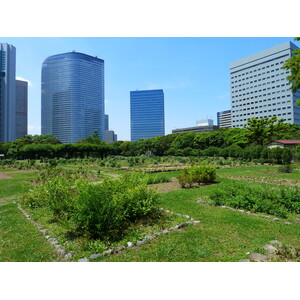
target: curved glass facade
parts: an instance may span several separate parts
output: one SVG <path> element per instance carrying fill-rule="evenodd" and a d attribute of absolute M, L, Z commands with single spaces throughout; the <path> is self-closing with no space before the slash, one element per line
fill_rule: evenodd
<path fill-rule="evenodd" d="M 44 62 L 42 66 L 42 77 L 41 81 L 42 103 L 41 113 L 42 119 L 42 135 L 47 134 L 52 134 L 65 143 L 74 143 L 86 137 L 91 135 L 94 130 L 99 131 L 99 136 L 103 141 L 104 137 L 104 127 L 105 123 L 104 114 L 104 60 L 84 54 L 75 52 L 71 52 L 48 57 Z"/>
<path fill-rule="evenodd" d="M 130 91 L 130 103 L 131 125 L 131 141 L 165 135 L 164 107 L 164 94 L 162 88 L 157 90 L 146 90 Z"/>

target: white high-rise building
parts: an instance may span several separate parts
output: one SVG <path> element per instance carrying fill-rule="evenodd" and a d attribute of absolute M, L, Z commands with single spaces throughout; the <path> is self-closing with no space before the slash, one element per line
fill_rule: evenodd
<path fill-rule="evenodd" d="M 290 89 L 290 85 L 286 78 L 290 72 L 281 68 L 285 61 L 292 56 L 292 52 L 299 47 L 290 42 L 286 42 L 276 46 L 238 60 L 230 64 L 231 100 L 231 113 L 232 127 L 237 128 L 241 128 L 246 124 L 248 119 L 253 118 L 260 118 L 276 116 L 279 119 L 284 118 L 286 123 L 294 123 L 300 126 L 300 107 L 295 105 L 296 100 L 300 97 L 300 90 L 293 94 Z"/>

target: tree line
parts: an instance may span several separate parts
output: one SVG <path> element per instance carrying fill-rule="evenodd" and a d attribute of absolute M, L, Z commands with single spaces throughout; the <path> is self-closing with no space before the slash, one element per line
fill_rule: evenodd
<path fill-rule="evenodd" d="M 83 158 L 87 157 L 104 158 L 110 155 L 133 156 L 147 155 L 150 156 L 211 156 L 236 157 L 248 159 L 267 157 L 268 149 L 264 146 L 270 141 L 276 139 L 300 139 L 300 127 L 294 124 L 284 123 L 282 119 L 278 120 L 276 117 L 259 119 L 253 118 L 248 120 L 248 124 L 243 128 L 234 128 L 222 129 L 201 133 L 190 132 L 178 134 L 169 134 L 165 136 L 158 136 L 153 138 L 141 139 L 135 142 L 125 141 L 119 141 L 109 144 L 100 140 L 96 133 L 74 144 L 63 144 L 55 137 L 51 135 L 29 135 L 11 142 L 0 144 L 0 153 L 4 153 L 6 158 L 23 159 L 62 158 Z"/>

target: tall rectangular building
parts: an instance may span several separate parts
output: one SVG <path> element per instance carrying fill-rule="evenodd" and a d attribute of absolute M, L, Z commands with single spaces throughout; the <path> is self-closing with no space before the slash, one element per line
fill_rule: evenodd
<path fill-rule="evenodd" d="M 230 68 L 231 95 L 232 127 L 237 128 L 241 128 L 246 124 L 249 118 L 260 118 L 276 116 L 279 119 L 283 118 L 286 123 L 294 123 L 300 126 L 300 107 L 295 105 L 296 100 L 300 97 L 300 90 L 294 93 L 290 90 L 290 86 L 286 78 L 290 72 L 282 69 L 284 62 L 292 56 L 293 50 L 297 49 L 297 46 L 290 42 L 286 42 L 276 46 L 246 57 L 231 63 Z"/>
<path fill-rule="evenodd" d="M 16 139 L 21 138 L 27 135 L 28 119 L 28 82 L 20 80 L 16 80 Z"/>
<path fill-rule="evenodd" d="M 13 141 L 16 137 L 16 72 L 16 48 L 12 45 L 5 43 L 0 45 L 0 142 L 6 142 Z"/>
<path fill-rule="evenodd" d="M 231 110 L 225 110 L 227 111 L 217 112 L 217 124 L 219 127 L 220 128 L 231 128 Z"/>
<path fill-rule="evenodd" d="M 131 141 L 136 141 L 140 139 L 153 138 L 151 137 L 161 136 L 165 135 L 165 129 L 164 106 L 164 94 L 162 89 L 158 89 L 154 90 L 139 90 L 130 92 L 130 109 L 131 131 Z"/>
<path fill-rule="evenodd" d="M 48 57 L 43 63 L 42 67 L 41 98 L 41 113 L 42 135 L 48 134 L 52 134 L 58 138 L 62 143 L 74 143 L 91 135 L 97 129 L 100 139 L 104 140 L 105 125 L 104 108 L 104 60 L 81 53 L 73 51 Z"/>

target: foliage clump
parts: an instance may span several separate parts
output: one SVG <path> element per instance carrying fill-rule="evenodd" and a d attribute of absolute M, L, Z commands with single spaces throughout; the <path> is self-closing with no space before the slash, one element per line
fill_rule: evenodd
<path fill-rule="evenodd" d="M 182 173 L 181 174 L 177 176 L 177 178 L 181 186 L 185 188 L 188 184 L 190 188 L 196 183 L 200 186 L 201 184 L 206 185 L 215 181 L 216 177 L 216 168 L 212 166 L 206 165 L 196 165 L 192 167 L 184 169 Z"/>
<path fill-rule="evenodd" d="M 74 225 L 74 231 L 78 234 L 110 241 L 120 240 L 131 223 L 144 218 L 148 218 L 155 214 L 158 210 L 157 205 L 158 196 L 157 192 L 149 189 L 143 179 L 135 175 L 127 174 L 116 180 L 105 179 L 103 183 L 97 184 L 91 184 L 84 180 L 78 180 L 74 183 L 62 177 L 55 177 L 50 179 L 42 185 L 37 186 L 26 195 L 23 200 L 23 204 L 32 208 L 45 208 L 49 210 L 58 221 L 68 221 Z"/>
<path fill-rule="evenodd" d="M 248 211 L 265 213 L 284 218 L 287 218 L 291 214 L 300 214 L 300 188 L 296 187 L 283 187 L 285 186 L 271 188 L 266 185 L 256 186 L 252 185 L 250 186 L 240 183 L 235 183 L 233 184 L 228 184 L 218 187 L 220 188 L 211 192 L 210 197 L 215 205 L 219 206 L 224 205 L 238 209 L 243 209 Z"/>

